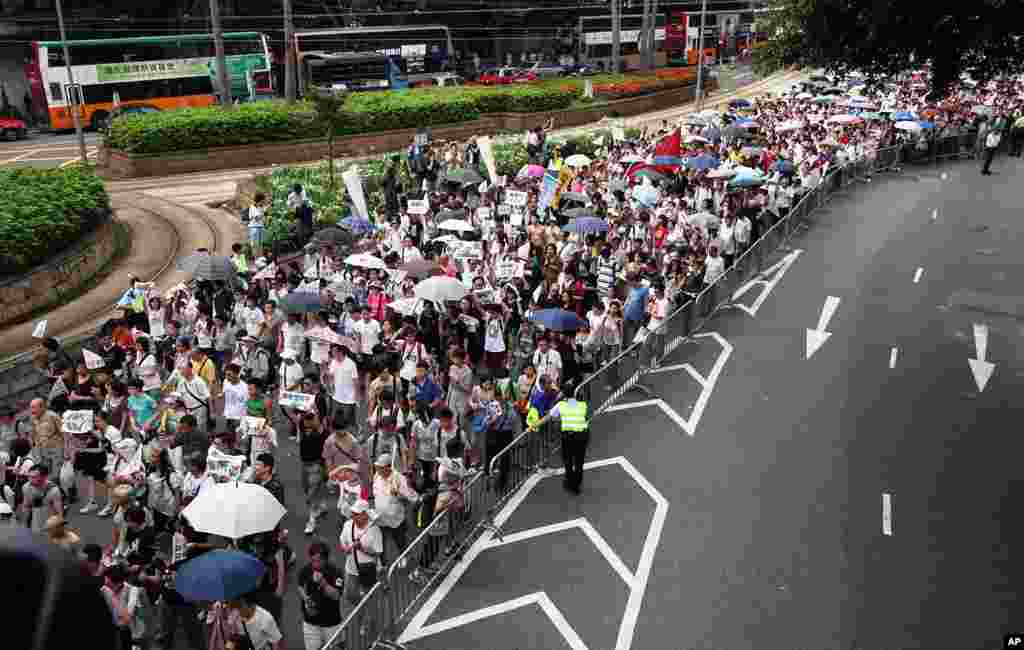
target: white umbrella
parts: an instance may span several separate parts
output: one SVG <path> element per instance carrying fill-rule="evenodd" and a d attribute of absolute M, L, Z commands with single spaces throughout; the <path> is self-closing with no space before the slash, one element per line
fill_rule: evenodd
<path fill-rule="evenodd" d="M 807 125 L 800 120 L 791 120 L 780 123 L 775 129 L 776 133 L 780 133 L 798 130 L 803 128 Z"/>
<path fill-rule="evenodd" d="M 916 122 L 908 121 L 895 122 L 894 128 L 901 130 L 912 131 L 919 131 L 923 129 L 920 124 Z"/>
<path fill-rule="evenodd" d="M 592 162 L 590 158 L 582 154 L 575 154 L 565 159 L 564 163 L 572 167 L 582 167 L 589 166 Z"/>
<path fill-rule="evenodd" d="M 837 124 L 850 124 L 864 121 L 860 117 L 846 114 L 832 115 L 827 120 L 828 123 Z"/>
<path fill-rule="evenodd" d="M 425 279 L 416 285 L 414 291 L 416 298 L 442 303 L 460 300 L 468 293 L 467 287 L 457 279 L 445 276 L 436 276 Z"/>
<path fill-rule="evenodd" d="M 269 491 L 262 486 L 250 483 L 230 483 L 216 484 L 203 491 L 183 510 L 182 514 L 197 531 L 220 536 L 235 540 L 251 535 L 273 530 L 286 513 L 285 509 Z"/>
<path fill-rule="evenodd" d="M 421 303 L 420 299 L 416 298 L 403 298 L 387 304 L 388 308 L 392 309 L 397 313 L 403 316 L 410 316 L 415 314 L 417 306 Z"/>
<path fill-rule="evenodd" d="M 796 98 L 799 99 L 804 100 L 809 99 L 813 99 L 814 95 L 810 93 L 806 92 L 802 92 L 798 94 L 797 93 Z"/>
<path fill-rule="evenodd" d="M 438 242 L 443 243 L 447 245 L 453 242 L 460 241 L 459 237 L 455 235 L 444 235 L 435 238 L 431 240 L 431 243 Z"/>
<path fill-rule="evenodd" d="M 355 348 L 355 342 L 350 338 L 341 336 L 334 331 L 326 327 L 316 327 L 306 331 L 306 338 L 308 338 L 324 342 L 333 345 L 345 346 L 351 350 Z"/>
<path fill-rule="evenodd" d="M 731 178 L 736 175 L 736 171 L 731 169 L 722 168 L 718 168 L 709 172 L 707 176 L 709 178 L 716 179 L 720 179 Z"/>
<path fill-rule="evenodd" d="M 702 211 L 697 213 L 685 216 L 685 221 L 692 225 L 696 225 L 707 228 L 712 225 L 717 225 L 719 221 L 718 217 L 706 211 Z"/>
<path fill-rule="evenodd" d="M 438 229 L 443 230 L 447 230 L 469 232 L 476 231 L 475 227 L 467 221 L 456 219 L 448 219 L 437 225 Z"/>
<path fill-rule="evenodd" d="M 630 154 L 620 159 L 620 162 L 627 163 L 643 162 L 646 160 L 639 156 L 634 154 Z"/>
<path fill-rule="evenodd" d="M 386 265 L 383 260 L 375 256 L 361 253 L 353 255 L 347 257 L 343 262 L 348 265 L 371 269 L 385 269 Z"/>
<path fill-rule="evenodd" d="M 699 135 L 690 135 L 685 138 L 684 142 L 689 144 L 690 143 L 708 143 L 711 141 Z"/>

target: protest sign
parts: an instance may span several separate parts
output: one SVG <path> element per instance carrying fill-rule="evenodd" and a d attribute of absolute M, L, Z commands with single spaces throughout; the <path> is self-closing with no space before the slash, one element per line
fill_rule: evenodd
<path fill-rule="evenodd" d="M 271 280 L 275 277 L 277 269 L 276 264 L 269 264 L 253 276 L 252 280 Z"/>
<path fill-rule="evenodd" d="M 489 177 L 492 182 L 496 182 L 498 177 L 496 169 L 496 165 L 491 138 L 488 136 L 481 136 L 476 139 L 477 145 Z"/>
<path fill-rule="evenodd" d="M 407 203 L 407 212 L 410 214 L 421 215 L 426 214 L 429 208 L 429 203 L 427 199 L 409 199 Z"/>
<path fill-rule="evenodd" d="M 283 391 L 279 400 L 280 407 L 295 409 L 308 412 L 312 412 L 315 401 L 315 396 L 298 392 Z"/>
<path fill-rule="evenodd" d="M 358 168 L 354 166 L 345 171 L 342 175 L 349 197 L 358 215 L 365 219 L 369 219 L 369 214 L 361 177 Z"/>
<path fill-rule="evenodd" d="M 503 261 L 497 263 L 495 267 L 495 276 L 498 281 L 506 281 L 512 279 L 514 276 L 516 268 L 516 263 L 513 261 Z"/>
<path fill-rule="evenodd" d="M 470 259 L 483 259 L 482 242 L 477 241 L 473 242 L 467 241 L 453 241 L 448 246 L 448 252 L 455 260 Z"/>
<path fill-rule="evenodd" d="M 528 196 L 526 192 L 512 190 L 508 190 L 505 194 L 506 202 L 510 205 L 516 207 L 523 207 L 527 206 Z"/>
<path fill-rule="evenodd" d="M 207 470 L 216 483 L 236 482 L 242 480 L 242 473 L 245 460 L 245 456 L 237 456 L 225 454 L 215 447 L 210 447 L 207 459 Z"/>
<path fill-rule="evenodd" d="M 492 219 L 492 209 L 489 207 L 481 207 L 477 209 L 477 217 L 482 221 L 488 221 Z"/>
<path fill-rule="evenodd" d="M 418 129 L 414 140 L 414 145 L 421 147 L 426 146 L 430 142 L 431 134 L 431 130 L 428 128 L 424 128 L 422 129 Z"/>
<path fill-rule="evenodd" d="M 504 203 L 497 206 L 497 215 L 504 216 L 510 214 L 511 210 L 511 206 L 505 203 Z"/>
<path fill-rule="evenodd" d="M 513 226 L 519 227 L 523 225 L 524 221 L 524 213 L 520 211 L 516 211 L 509 214 L 509 223 Z"/>
<path fill-rule="evenodd" d="M 249 435 L 254 435 L 263 430 L 266 424 L 266 419 L 264 418 L 248 416 L 241 417 L 238 434 L 243 437 Z"/>
<path fill-rule="evenodd" d="M 87 349 L 82 348 L 82 351 L 86 366 L 88 369 L 93 370 L 105 367 L 105 361 L 101 356 Z"/>
<path fill-rule="evenodd" d="M 480 289 L 473 292 L 477 298 L 478 304 L 483 305 L 492 304 L 496 304 L 497 302 L 494 290 L 490 288 L 485 289 Z"/>
<path fill-rule="evenodd" d="M 84 434 L 94 430 L 94 415 L 92 410 L 78 410 L 76 411 L 66 411 L 62 417 L 62 428 L 64 432 L 74 434 Z"/>

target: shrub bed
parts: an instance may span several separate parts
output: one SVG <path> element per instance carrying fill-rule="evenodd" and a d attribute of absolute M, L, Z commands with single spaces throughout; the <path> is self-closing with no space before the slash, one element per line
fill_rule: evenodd
<path fill-rule="evenodd" d="M 61 169 L 34 169 L 24 168 L 0 170 L 0 277 L 23 273 L 68 247 L 109 216 L 109 199 L 102 181 L 90 167 L 75 165 Z"/>

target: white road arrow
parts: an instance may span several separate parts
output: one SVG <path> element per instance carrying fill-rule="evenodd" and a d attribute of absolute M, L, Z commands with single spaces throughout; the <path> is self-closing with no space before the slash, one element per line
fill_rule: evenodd
<path fill-rule="evenodd" d="M 813 354 L 832 336 L 830 332 L 825 331 L 840 302 L 840 298 L 832 296 L 828 296 L 823 307 L 816 329 L 807 329 L 806 348 L 806 359 L 810 359 Z"/>
<path fill-rule="evenodd" d="M 974 323 L 973 326 L 976 351 L 976 358 L 972 359 L 968 359 L 971 370 L 979 391 L 982 392 L 985 388 L 995 368 L 995 364 L 991 363 L 986 360 L 987 349 L 988 329 L 987 325 L 979 323 Z"/>

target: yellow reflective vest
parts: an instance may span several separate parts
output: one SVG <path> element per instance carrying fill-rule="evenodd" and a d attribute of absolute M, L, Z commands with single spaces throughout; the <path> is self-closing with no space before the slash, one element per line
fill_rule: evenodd
<path fill-rule="evenodd" d="M 581 432 L 587 430 L 587 403 L 580 401 L 575 401 L 563 400 L 557 405 L 562 431 L 577 432 Z"/>

